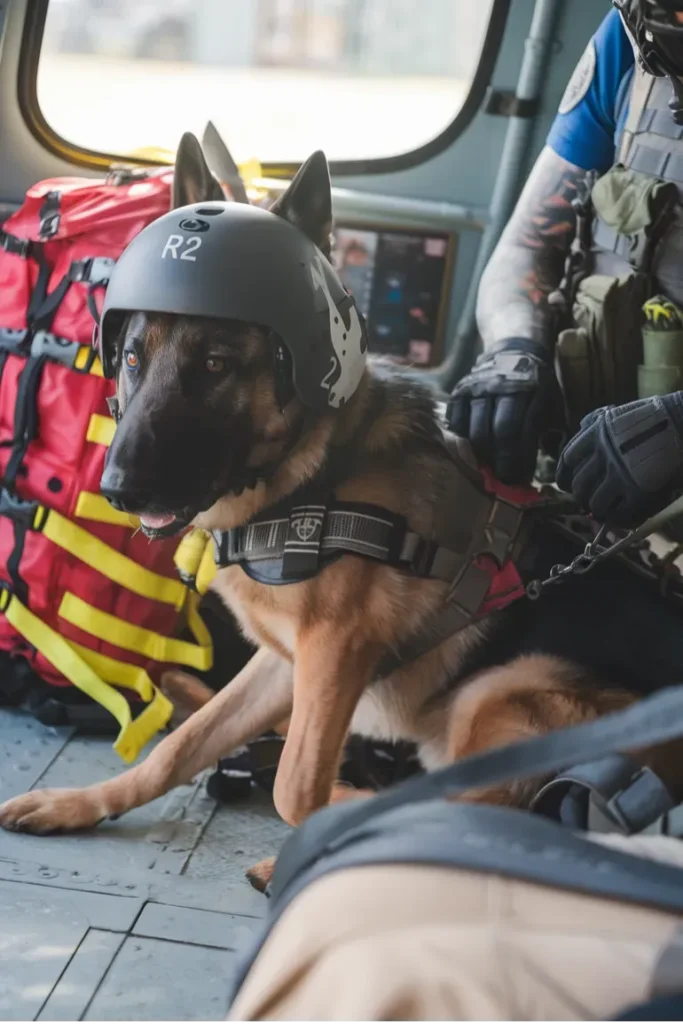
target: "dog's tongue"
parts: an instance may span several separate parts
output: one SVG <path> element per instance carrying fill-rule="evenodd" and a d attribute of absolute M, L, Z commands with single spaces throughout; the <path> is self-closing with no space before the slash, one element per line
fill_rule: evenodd
<path fill-rule="evenodd" d="M 171 514 L 164 515 L 146 515 L 140 516 L 141 524 L 148 529 L 159 530 L 171 525 L 175 520 L 175 515 Z"/>

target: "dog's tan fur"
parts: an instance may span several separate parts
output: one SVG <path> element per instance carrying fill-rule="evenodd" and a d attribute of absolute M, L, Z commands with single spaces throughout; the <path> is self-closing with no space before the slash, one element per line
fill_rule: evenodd
<path fill-rule="evenodd" d="M 277 810 L 294 825 L 330 800 L 343 744 L 350 729 L 386 738 L 406 737 L 417 741 L 427 767 L 435 767 L 482 749 L 590 717 L 631 698 L 602 691 L 576 669 L 551 658 L 523 658 L 471 680 L 443 700 L 435 701 L 467 650 L 485 639 L 485 624 L 469 627 L 414 663 L 374 683 L 373 671 L 383 652 L 395 648 L 434 614 L 444 598 L 444 583 L 414 578 L 392 568 L 346 556 L 311 580 L 287 587 L 267 587 L 248 578 L 238 566 L 220 570 L 213 586 L 261 648 L 233 682 L 211 699 L 200 684 L 190 684 L 185 674 L 167 674 L 166 690 L 180 692 L 193 704 L 206 703 L 137 766 L 112 780 L 80 790 L 37 791 L 7 802 L 0 810 L 0 824 L 36 832 L 88 827 L 154 799 L 216 761 L 221 756 L 292 715 L 273 793 Z M 368 391 L 367 379 L 346 409 L 324 419 L 300 443 L 271 481 L 237 497 L 225 497 L 197 521 L 206 528 L 225 528 L 245 520 L 303 481 L 322 461 L 330 445 L 349 439 Z M 426 456 L 408 456 L 403 465 L 347 481 L 339 490 L 339 498 L 375 503 L 409 517 L 412 528 L 428 533 L 433 515 L 429 483 L 436 475 Z M 379 451 L 393 449 L 408 426 L 390 406 L 385 421 L 378 422 L 365 440 Z M 519 692 L 534 698 L 533 714 L 527 704 L 513 701 Z M 507 790 L 505 799 L 516 803 L 519 797 Z"/>
<path fill-rule="evenodd" d="M 167 674 L 166 689 L 196 711 L 139 764 L 116 778 L 81 789 L 35 791 L 0 806 L 0 826 L 37 833 L 89 827 L 157 798 L 239 746 L 290 718 L 274 791 L 275 805 L 284 819 L 294 825 L 329 801 L 350 795 L 334 786 L 343 745 L 350 730 L 387 739 L 414 739 L 429 769 L 490 747 L 591 718 L 635 699 L 629 693 L 605 689 L 575 666 L 550 657 L 522 657 L 472 678 L 454 690 L 446 686 L 467 652 L 486 641 L 486 624 L 471 626 L 426 655 L 381 680 L 374 679 L 378 661 L 436 614 L 445 597 L 445 583 L 415 578 L 393 568 L 346 555 L 309 581 L 274 588 L 255 582 L 237 566 L 220 570 L 213 586 L 260 649 L 229 685 L 212 698 L 203 686 L 180 672 Z M 296 399 L 281 413 L 274 400 L 270 371 L 262 368 L 245 384 L 238 401 L 248 404 L 260 440 L 251 455 L 255 465 L 281 451 L 292 422 L 305 422 L 300 437 L 269 480 L 237 496 L 225 495 L 196 520 L 206 529 L 228 529 L 245 521 L 315 475 L 332 451 L 361 446 L 372 462 L 371 468 L 348 476 L 337 489 L 337 498 L 376 504 L 406 517 L 412 529 L 429 536 L 439 515 L 445 462 L 436 455 L 410 449 L 399 459 L 416 426 L 387 382 L 376 418 L 365 428 L 378 394 L 369 369 L 352 400 L 340 410 L 308 420 Z M 474 794 L 471 798 L 526 804 L 533 784 Z M 168 338 L 163 318 L 149 324 L 146 344 L 151 354 Z M 259 358 L 264 339 L 256 334 L 244 351 L 246 360 Z M 257 871 L 261 883 L 270 869 Z"/>

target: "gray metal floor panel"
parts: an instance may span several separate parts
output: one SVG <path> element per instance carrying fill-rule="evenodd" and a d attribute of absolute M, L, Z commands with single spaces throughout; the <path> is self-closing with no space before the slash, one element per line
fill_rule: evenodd
<path fill-rule="evenodd" d="M 0 832 L 0 1020 L 217 1020 L 225 1017 L 227 992 L 235 956 L 264 912 L 264 899 L 250 888 L 243 873 L 248 866 L 278 851 L 287 831 L 266 795 L 255 790 L 251 801 L 233 808 L 219 807 L 205 795 L 203 778 L 94 831 L 72 836 L 36 837 Z M 84 739 L 65 729 L 48 729 L 22 713 L 0 709 L 0 801 L 35 787 L 86 785 L 125 770 L 107 739 Z"/>

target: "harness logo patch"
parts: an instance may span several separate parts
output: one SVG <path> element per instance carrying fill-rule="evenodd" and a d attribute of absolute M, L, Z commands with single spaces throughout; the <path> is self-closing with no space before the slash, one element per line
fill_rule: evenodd
<path fill-rule="evenodd" d="M 558 114 L 565 115 L 572 111 L 583 99 L 591 86 L 595 73 L 597 59 L 594 41 L 591 40 L 586 48 L 575 69 L 568 83 L 558 109 Z"/>
<path fill-rule="evenodd" d="M 315 536 L 321 524 L 320 518 L 311 516 L 302 515 L 291 519 L 291 526 L 299 540 L 305 543 L 312 540 Z"/>

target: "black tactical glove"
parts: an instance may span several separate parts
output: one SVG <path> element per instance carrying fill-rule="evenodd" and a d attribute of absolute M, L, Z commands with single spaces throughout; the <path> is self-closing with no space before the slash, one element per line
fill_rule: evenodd
<path fill-rule="evenodd" d="M 582 419 L 580 432 L 571 440 L 561 455 L 557 475 L 558 486 L 570 493 L 600 521 L 617 526 L 637 525 L 669 504 L 683 484 L 683 392 L 637 401 L 623 406 L 601 408 Z"/>
<path fill-rule="evenodd" d="M 451 431 L 468 439 L 478 460 L 491 469 L 502 482 L 510 484 L 528 483 L 533 478 L 541 434 L 551 425 L 559 426 L 563 418 L 563 398 L 554 372 L 552 355 L 541 346 L 524 339 L 511 339 L 495 351 L 482 354 L 477 360 L 472 371 L 456 385 L 448 406 L 448 420 Z"/>

